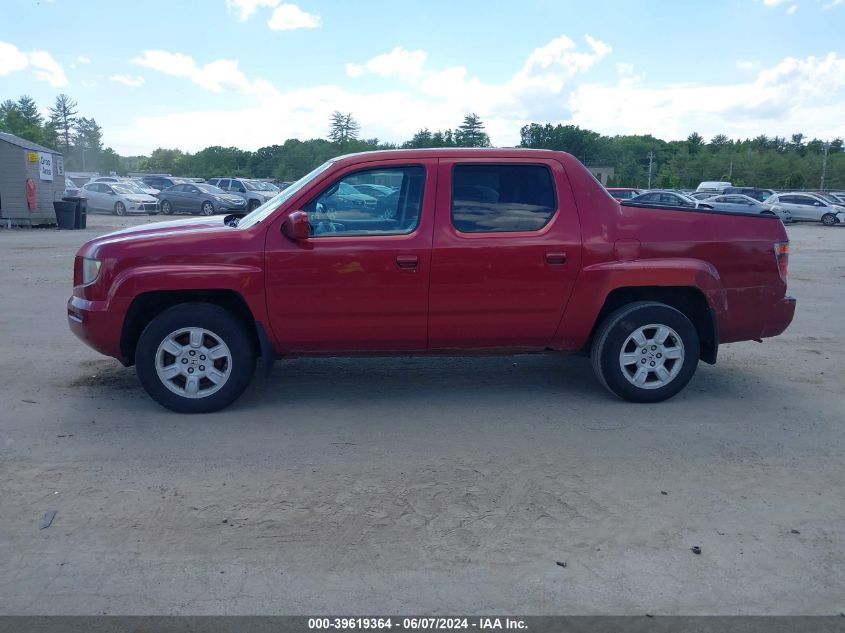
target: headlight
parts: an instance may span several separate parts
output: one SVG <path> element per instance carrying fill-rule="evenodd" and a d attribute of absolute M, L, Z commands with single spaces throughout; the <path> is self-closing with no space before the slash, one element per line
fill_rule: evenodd
<path fill-rule="evenodd" d="M 87 258 L 82 258 L 82 284 L 85 285 L 92 283 L 98 276 L 101 266 L 101 261 Z"/>

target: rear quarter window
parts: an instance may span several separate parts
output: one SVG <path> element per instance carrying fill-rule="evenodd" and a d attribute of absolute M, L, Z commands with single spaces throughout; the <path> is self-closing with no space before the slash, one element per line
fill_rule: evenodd
<path fill-rule="evenodd" d="M 463 233 L 536 231 L 541 229 L 550 221 L 556 210 L 556 194 L 550 169 L 544 165 L 508 164 L 458 164 L 453 167 L 452 180 L 452 221 L 455 228 Z"/>

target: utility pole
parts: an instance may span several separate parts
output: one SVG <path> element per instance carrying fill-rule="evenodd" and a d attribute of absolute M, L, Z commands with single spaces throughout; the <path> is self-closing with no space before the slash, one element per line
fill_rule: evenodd
<path fill-rule="evenodd" d="M 649 163 L 648 174 L 648 189 L 651 189 L 652 177 L 652 167 L 654 156 L 654 152 L 650 151 L 648 154 Z"/>
<path fill-rule="evenodd" d="M 732 158 L 730 161 L 729 168 L 729 180 L 733 179 L 732 178 L 733 162 Z"/>
<path fill-rule="evenodd" d="M 821 192 L 825 190 L 824 184 L 825 186 L 826 168 L 829 151 L 829 143 L 825 143 L 824 148 L 822 170 L 821 175 L 820 188 Z"/>

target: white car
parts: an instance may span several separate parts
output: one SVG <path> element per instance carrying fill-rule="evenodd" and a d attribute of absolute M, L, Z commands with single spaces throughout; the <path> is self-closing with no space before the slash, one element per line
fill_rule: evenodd
<path fill-rule="evenodd" d="M 89 211 L 105 211 L 122 217 L 128 213 L 146 213 L 155 216 L 159 211 L 158 200 L 152 196 L 144 193 L 139 193 L 123 183 L 94 182 L 85 184 L 82 188 L 82 193 L 88 200 L 87 205 Z"/>
<path fill-rule="evenodd" d="M 792 221 L 791 214 L 788 209 L 781 207 L 773 209 L 761 202 L 749 196 L 741 194 L 726 194 L 707 198 L 704 201 L 714 209 L 721 211 L 743 213 L 753 213 L 760 214 L 777 215 L 783 223 L 788 223 Z"/>
<path fill-rule="evenodd" d="M 764 206 L 776 213 L 787 211 L 791 214 L 793 221 L 798 222 L 807 221 L 820 222 L 826 226 L 831 226 L 841 223 L 845 223 L 845 205 L 837 204 L 817 194 L 801 192 L 788 192 L 784 193 L 777 193 L 771 196 L 764 202 Z"/>

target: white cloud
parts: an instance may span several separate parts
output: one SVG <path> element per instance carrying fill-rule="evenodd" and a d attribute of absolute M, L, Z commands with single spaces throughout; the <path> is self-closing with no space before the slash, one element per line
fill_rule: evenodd
<path fill-rule="evenodd" d="M 797 11 L 798 7 L 798 5 L 792 4 L 786 11 L 786 15 L 792 15 Z"/>
<path fill-rule="evenodd" d="M 736 60 L 736 67 L 741 70 L 753 70 L 757 65 L 756 61 L 746 60 Z"/>
<path fill-rule="evenodd" d="M 77 57 L 76 61 L 81 64 L 90 64 L 91 62 L 90 58 L 81 55 Z"/>
<path fill-rule="evenodd" d="M 33 72 L 37 79 L 48 82 L 52 87 L 62 87 L 68 85 L 68 81 L 62 68 L 48 52 L 44 51 L 35 51 L 29 54 L 29 61 L 34 70 Z"/>
<path fill-rule="evenodd" d="M 821 138 L 845 137 L 845 122 L 841 115 L 841 104 L 845 99 L 845 59 L 833 53 L 823 57 L 790 58 L 761 69 L 759 61 L 749 62 L 747 79 L 738 82 L 669 84 L 647 81 L 641 68 L 613 58 L 611 47 L 590 37 L 580 46 L 563 35 L 529 53 L 520 69 L 504 82 L 486 82 L 464 66 L 432 67 L 424 51 L 394 50 L 347 68 L 347 74 L 378 78 L 383 87 L 364 92 L 351 80 L 348 87 L 323 85 L 284 91 L 265 81 L 245 76 L 234 60 L 220 60 L 201 66 L 188 56 L 162 51 L 147 51 L 139 58 L 141 65 L 184 77 L 209 90 L 239 90 L 246 94 L 243 107 L 215 108 L 147 115 L 126 125 L 111 127 L 109 143 L 124 154 L 146 153 L 158 145 L 196 151 L 210 145 L 232 145 L 252 149 L 293 138 L 325 137 L 332 111 L 352 112 L 362 125 L 362 135 L 400 143 L 421 128 L 437 129 L 454 128 L 469 111 L 479 113 L 494 144 L 511 146 L 519 142 L 519 128 L 529 122 L 575 124 L 606 134 L 651 134 L 666 139 L 683 139 L 695 130 L 707 138 L 722 132 L 733 137 L 752 137 L 762 134 L 786 136 L 797 131 Z M 590 81 L 591 72 L 607 61 L 612 61 L 610 80 Z"/>
<path fill-rule="evenodd" d="M 283 4 L 275 8 L 267 23 L 270 29 L 279 31 L 303 29 L 316 28 L 320 26 L 321 20 L 319 16 L 315 14 L 307 13 L 294 4 Z"/>
<path fill-rule="evenodd" d="M 144 77 L 140 75 L 134 76 L 127 74 L 117 74 L 109 77 L 110 81 L 120 83 L 128 87 L 135 88 L 142 86 L 145 82 Z"/>
<path fill-rule="evenodd" d="M 54 87 L 62 87 L 68 85 L 68 81 L 61 65 L 46 51 L 36 51 L 25 53 L 19 50 L 15 45 L 0 41 L 0 75 L 8 74 L 12 72 L 21 71 L 31 67 L 34 75 L 38 80 L 45 81 Z"/>
<path fill-rule="evenodd" d="M 135 64 L 173 76 L 187 78 L 199 86 L 212 92 L 243 92 L 247 93 L 268 92 L 274 91 L 270 83 L 260 79 L 250 81 L 239 68 L 237 60 L 218 59 L 202 66 L 197 65 L 193 58 L 184 54 L 158 50 L 147 50 L 131 61 Z"/>
<path fill-rule="evenodd" d="M 23 70 L 27 67 L 29 62 L 27 56 L 12 44 L 0 41 L 0 76 L 14 72 Z"/>
<path fill-rule="evenodd" d="M 826 10 L 838 6 L 845 4 L 845 0 L 831 0 L 833 1 L 829 3 L 824 5 L 823 8 Z"/>
<path fill-rule="evenodd" d="M 244 21 L 251 17 L 259 7 L 274 7 L 279 4 L 280 0 L 226 0 L 227 8 L 230 13 L 234 10 L 238 13 L 239 20 Z"/>
<path fill-rule="evenodd" d="M 822 138 L 831 138 L 845 135 L 845 122 L 836 112 L 845 96 L 845 60 L 830 52 L 825 58 L 787 58 L 771 68 L 761 70 L 753 80 L 744 83 L 712 85 L 690 84 L 654 86 L 619 86 L 596 84 L 581 84 L 569 97 L 573 123 L 606 133 L 650 133 L 665 139 L 685 138 L 691 131 L 697 131 L 707 137 L 720 133 L 736 137 L 752 137 L 762 133 L 785 135 L 797 131 Z"/>
<path fill-rule="evenodd" d="M 412 79 L 421 76 L 427 57 L 427 53 L 421 50 L 409 51 L 400 46 L 387 53 L 376 56 L 364 64 L 349 63 L 345 65 L 347 75 L 354 78 L 360 76 L 365 72 L 385 77 L 395 77 L 403 79 Z"/>
<path fill-rule="evenodd" d="M 764 5 L 765 6 L 771 8 L 775 7 L 787 1 L 788 0 L 762 0 Z"/>

